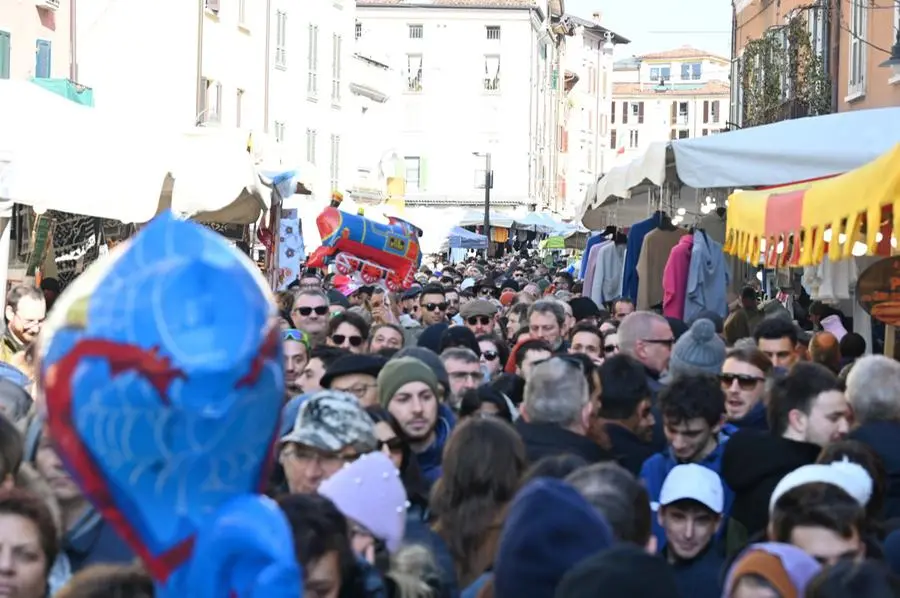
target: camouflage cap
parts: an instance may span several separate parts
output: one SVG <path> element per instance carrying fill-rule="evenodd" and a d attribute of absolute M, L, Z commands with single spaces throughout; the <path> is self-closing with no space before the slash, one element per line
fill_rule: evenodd
<path fill-rule="evenodd" d="M 292 431 L 282 438 L 281 442 L 293 442 L 324 451 L 337 452 L 351 445 L 360 452 L 376 451 L 377 446 L 373 421 L 354 396 L 348 393 L 329 390 L 323 390 L 314 394 L 302 404 Z"/>

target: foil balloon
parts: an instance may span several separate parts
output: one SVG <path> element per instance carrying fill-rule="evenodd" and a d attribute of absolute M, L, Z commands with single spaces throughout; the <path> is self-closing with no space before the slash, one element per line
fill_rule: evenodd
<path fill-rule="evenodd" d="M 165 212 L 104 260 L 93 265 L 70 286 L 54 307 L 41 336 L 41 375 L 50 432 L 63 461 L 88 498 L 141 559 L 157 583 L 157 597 L 251 598 L 260 595 L 296 598 L 301 593 L 301 576 L 295 557 L 289 527 L 282 513 L 258 494 L 265 482 L 278 428 L 284 385 L 280 338 L 271 296 L 254 264 L 213 231 Z M 263 529 L 270 544 L 262 548 L 258 538 Z M 191 585 L 204 577 L 202 589 Z"/>
<path fill-rule="evenodd" d="M 307 267 L 320 268 L 332 263 L 339 274 L 358 277 L 365 284 L 382 283 L 391 291 L 407 289 L 411 286 L 422 259 L 418 238 L 422 234 L 420 229 L 401 219 L 389 217 L 389 223 L 385 225 L 359 215 L 353 215 L 330 205 L 315 220 L 323 243 L 308 258 Z"/>

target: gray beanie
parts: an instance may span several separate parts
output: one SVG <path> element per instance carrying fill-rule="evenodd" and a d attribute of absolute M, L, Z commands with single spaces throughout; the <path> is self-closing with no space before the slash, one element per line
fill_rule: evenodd
<path fill-rule="evenodd" d="M 706 373 L 716 375 L 720 374 L 726 355 L 726 347 L 724 342 L 716 333 L 714 322 L 706 319 L 697 319 L 690 328 L 675 344 L 670 358 L 669 371 L 670 377 L 700 373 Z"/>

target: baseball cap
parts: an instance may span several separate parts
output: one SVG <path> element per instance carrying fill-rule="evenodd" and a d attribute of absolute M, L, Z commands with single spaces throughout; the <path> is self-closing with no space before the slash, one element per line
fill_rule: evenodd
<path fill-rule="evenodd" d="M 301 405 L 292 430 L 281 439 L 282 443 L 291 442 L 330 452 L 336 452 L 351 446 L 362 452 L 369 452 L 375 450 L 377 446 L 374 430 L 374 423 L 352 394 L 324 389 L 314 394 Z"/>
<path fill-rule="evenodd" d="M 827 464 L 811 464 L 799 467 L 782 478 L 773 491 L 770 499 L 769 512 L 773 512 L 779 499 L 792 490 L 801 486 L 813 483 L 825 483 L 839 487 L 856 500 L 863 508 L 869 503 L 873 490 L 873 480 L 865 468 L 858 464 L 850 461 L 845 457 L 843 461 L 838 461 Z"/>
<path fill-rule="evenodd" d="M 678 465 L 671 470 L 664 480 L 660 493 L 659 506 L 666 506 L 682 500 L 693 500 L 702 504 L 717 514 L 721 514 L 724 509 L 724 491 L 722 483 L 717 473 L 701 465 L 693 463 Z"/>

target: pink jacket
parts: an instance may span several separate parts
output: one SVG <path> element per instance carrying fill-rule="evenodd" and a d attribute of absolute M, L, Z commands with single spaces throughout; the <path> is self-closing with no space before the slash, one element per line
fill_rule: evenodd
<path fill-rule="evenodd" d="M 688 234 L 682 237 L 672 250 L 666 263 L 663 276 L 663 287 L 664 291 L 663 304 L 663 315 L 683 320 L 686 300 L 686 289 L 693 245 L 693 235 Z"/>

